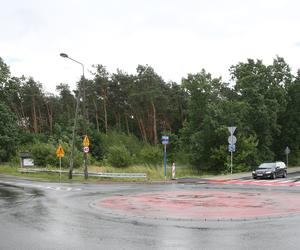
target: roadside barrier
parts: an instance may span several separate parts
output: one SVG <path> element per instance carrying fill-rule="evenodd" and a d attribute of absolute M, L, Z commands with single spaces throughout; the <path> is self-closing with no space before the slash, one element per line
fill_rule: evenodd
<path fill-rule="evenodd" d="M 114 178 L 147 178 L 147 177 L 146 173 L 89 173 L 89 176 L 101 177 Z M 73 174 L 76 175 L 76 174 L 77 173 Z"/>
<path fill-rule="evenodd" d="M 147 178 L 147 174 L 145 173 L 101 173 L 89 172 L 88 175 L 90 176 L 97 177 L 116 178 Z M 18 172 L 23 173 L 59 173 L 60 174 L 60 170 L 56 170 L 38 169 L 19 169 Z M 73 175 L 80 176 L 84 176 L 84 173 L 74 171 L 73 174 Z M 68 171 L 63 170 L 61 173 L 69 173 L 68 172 Z"/>

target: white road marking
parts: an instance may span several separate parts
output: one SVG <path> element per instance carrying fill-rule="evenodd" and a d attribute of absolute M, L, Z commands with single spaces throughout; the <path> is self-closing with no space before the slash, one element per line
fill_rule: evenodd
<path fill-rule="evenodd" d="M 52 190 L 57 191 L 68 191 L 66 192 L 73 191 L 79 191 L 83 190 L 80 188 L 76 188 L 60 186 L 43 186 L 38 184 L 24 183 L 18 183 L 7 181 L 0 181 L 0 184 L 2 184 L 14 186 L 30 187 L 37 188 Z"/>
<path fill-rule="evenodd" d="M 220 183 L 227 184 L 246 185 L 255 185 L 274 186 L 278 185 L 283 186 L 300 186 L 300 182 L 295 182 L 295 180 L 293 179 L 281 180 L 283 179 L 276 179 L 274 180 L 230 180 L 222 182 Z"/>

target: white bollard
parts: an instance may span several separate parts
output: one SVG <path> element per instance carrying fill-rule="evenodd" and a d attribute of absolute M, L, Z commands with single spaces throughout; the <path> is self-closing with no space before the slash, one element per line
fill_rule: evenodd
<path fill-rule="evenodd" d="M 174 181 L 175 177 L 175 163 L 173 163 L 172 166 L 172 178 Z"/>

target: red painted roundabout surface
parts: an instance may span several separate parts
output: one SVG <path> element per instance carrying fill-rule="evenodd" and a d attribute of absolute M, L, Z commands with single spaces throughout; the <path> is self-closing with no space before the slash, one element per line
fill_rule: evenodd
<path fill-rule="evenodd" d="M 199 191 L 185 191 L 163 192 L 144 193 L 135 195 L 119 196 L 114 196 L 99 200 L 95 202 L 96 206 L 116 214 L 123 215 L 139 216 L 149 218 L 159 218 L 197 220 L 242 219 L 249 219 L 295 215 L 300 214 L 300 201 L 298 193 L 280 193 L 272 191 L 254 192 L 256 191 L 243 191 L 201 190 Z"/>

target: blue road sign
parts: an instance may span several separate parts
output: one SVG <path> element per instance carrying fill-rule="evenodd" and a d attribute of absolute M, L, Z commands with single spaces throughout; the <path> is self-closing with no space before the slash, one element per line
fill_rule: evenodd
<path fill-rule="evenodd" d="M 229 144 L 228 147 L 228 151 L 231 152 L 235 152 L 236 150 L 236 145 L 234 144 Z"/>
<path fill-rule="evenodd" d="M 169 143 L 169 136 L 162 136 L 162 144 L 166 145 L 167 144 Z"/>

